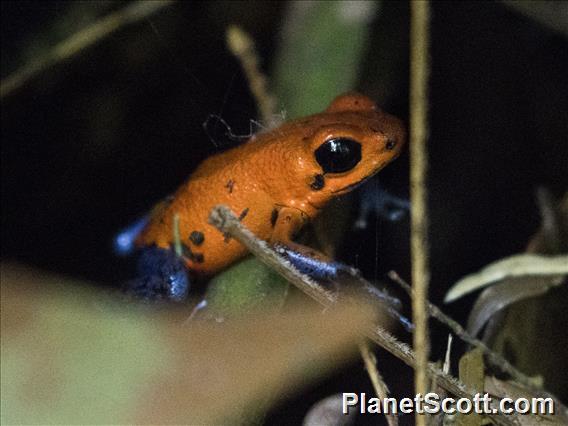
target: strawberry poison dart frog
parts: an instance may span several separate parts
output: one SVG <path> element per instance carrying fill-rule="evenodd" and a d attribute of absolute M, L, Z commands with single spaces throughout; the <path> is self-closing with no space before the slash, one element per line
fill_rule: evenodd
<path fill-rule="evenodd" d="M 254 135 L 246 143 L 207 158 L 172 196 L 158 204 L 149 215 L 119 234 L 114 242 L 117 251 L 124 254 L 139 250 L 139 278 L 129 284 L 129 291 L 144 298 L 181 301 L 186 298 L 191 280 L 201 276 L 211 276 L 248 254 L 245 247 L 235 240 L 223 235 L 207 221 L 213 206 L 225 203 L 256 236 L 271 243 L 299 269 L 315 276 L 334 275 L 338 265 L 311 249 L 292 241 L 304 224 L 319 214 L 328 201 L 350 191 L 383 168 L 398 156 L 405 141 L 405 128 L 400 120 L 384 112 L 368 97 L 354 92 L 338 96 L 324 112 L 288 122 L 272 130 Z M 174 251 L 174 219 L 177 215 L 182 252 L 180 257 Z"/>

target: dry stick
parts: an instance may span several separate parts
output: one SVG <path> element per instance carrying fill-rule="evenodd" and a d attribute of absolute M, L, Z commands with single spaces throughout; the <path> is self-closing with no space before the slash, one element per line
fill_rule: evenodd
<path fill-rule="evenodd" d="M 19 69 L 0 82 L 0 100 L 16 91 L 42 72 L 93 45 L 117 30 L 125 26 L 142 20 L 173 3 L 173 0 L 163 0 L 161 1 L 137 1 L 129 4 L 120 10 L 112 13 L 72 35 L 55 46 L 43 55 Z"/>
<path fill-rule="evenodd" d="M 380 373 L 377 368 L 375 355 L 370 351 L 369 344 L 365 341 L 359 342 L 359 349 L 367 371 L 372 383 L 374 389 L 377 396 L 383 401 L 388 397 L 389 390 Z M 398 418 L 395 413 L 385 412 L 385 407 L 382 406 L 383 413 L 385 416 L 389 426 L 399 426 Z"/>
<path fill-rule="evenodd" d="M 233 54 L 239 60 L 248 80 L 250 89 L 253 95 L 264 125 L 268 128 L 276 127 L 280 122 L 275 114 L 276 100 L 268 89 L 268 83 L 266 78 L 259 68 L 259 61 L 254 42 L 250 36 L 240 28 L 236 26 L 230 26 L 226 33 L 227 45 Z"/>
<path fill-rule="evenodd" d="M 427 164 L 427 148 L 426 144 L 428 129 L 427 115 L 428 101 L 429 53 L 429 1 L 411 1 L 410 44 L 410 160 L 411 206 L 411 241 L 412 281 L 415 290 L 412 299 L 412 310 L 415 327 L 413 334 L 413 346 L 416 354 L 415 387 L 415 392 L 424 395 L 428 392 L 428 383 L 427 370 L 430 347 L 428 332 L 428 320 L 427 305 L 429 278 L 428 251 L 428 222 L 426 178 Z M 416 419 L 416 425 L 426 426 L 426 416 L 418 415 Z"/>
<path fill-rule="evenodd" d="M 288 261 L 271 249 L 265 241 L 259 239 L 239 221 L 237 216 L 226 206 L 218 205 L 210 211 L 209 222 L 223 233 L 228 233 L 242 244 L 260 260 L 319 303 L 328 308 L 336 305 L 337 299 L 335 295 L 308 276 L 300 272 Z M 385 349 L 411 367 L 416 369 L 415 355 L 411 348 L 377 324 L 370 324 L 360 332 L 374 342 Z M 431 377 L 436 377 L 437 383 L 449 392 L 457 396 L 472 399 L 477 391 L 469 388 L 453 376 L 445 373 L 433 363 L 427 363 L 427 374 Z M 515 425 L 514 418 L 505 416 L 501 413 L 489 415 L 498 425 Z"/>
<path fill-rule="evenodd" d="M 498 353 L 494 351 L 481 341 L 470 334 L 456 321 L 447 315 L 432 303 L 428 302 L 428 309 L 429 315 L 436 319 L 449 328 L 461 339 L 465 342 L 481 350 L 491 365 L 508 374 L 516 381 L 532 389 L 538 389 L 536 381 L 532 379 L 517 369 Z M 413 293 L 412 287 L 407 283 L 393 270 L 388 273 L 389 278 L 397 284 L 412 297 Z"/>

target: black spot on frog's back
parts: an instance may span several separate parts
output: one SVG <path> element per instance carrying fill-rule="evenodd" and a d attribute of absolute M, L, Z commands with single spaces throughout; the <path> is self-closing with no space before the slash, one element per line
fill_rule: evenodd
<path fill-rule="evenodd" d="M 193 252 L 190 247 L 184 244 L 182 244 L 182 252 L 183 256 L 197 263 L 203 263 L 204 259 L 204 257 L 202 253 Z"/>
<path fill-rule="evenodd" d="M 240 214 L 238 218 L 239 221 L 242 221 L 247 215 L 249 211 L 249 209 L 248 207 L 244 209 Z"/>
<path fill-rule="evenodd" d="M 189 240 L 194 244 L 198 246 L 202 244 L 204 242 L 205 238 L 203 233 L 199 231 L 193 230 L 195 231 L 192 231 L 189 237 Z"/>

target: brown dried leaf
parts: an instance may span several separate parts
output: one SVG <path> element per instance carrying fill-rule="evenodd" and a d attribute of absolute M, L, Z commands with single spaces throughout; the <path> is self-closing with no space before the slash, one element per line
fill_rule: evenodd
<path fill-rule="evenodd" d="M 481 391 L 483 390 L 483 386 L 485 374 L 485 370 L 483 358 L 483 353 L 478 347 L 468 352 L 461 357 L 459 363 L 459 377 L 462 382 L 473 389 Z M 466 415 L 457 415 L 457 426 L 480 426 L 483 420 L 481 415 L 473 413 L 470 413 Z"/>
<path fill-rule="evenodd" d="M 540 228 L 533 236 L 527 245 L 526 252 L 530 253 L 551 254 L 558 254 L 568 252 L 568 192 L 558 203 L 547 188 L 539 187 L 536 193 L 536 199 L 541 215 L 541 224 Z"/>
<path fill-rule="evenodd" d="M 454 301 L 472 292 L 488 286 L 494 283 L 505 279 L 530 275 L 537 276 L 564 275 L 568 275 L 568 255 L 549 256 L 545 256 L 530 254 L 520 254 L 505 258 L 490 264 L 477 273 L 468 275 L 460 280 L 452 286 L 445 296 L 444 302 L 447 303 Z"/>
<path fill-rule="evenodd" d="M 547 293 L 550 289 L 562 284 L 565 278 L 561 275 L 553 275 L 551 276 L 529 276 L 510 278 L 502 282 L 488 288 L 481 293 L 471 311 L 468 320 L 467 330 L 471 335 L 476 336 L 491 319 L 498 313 L 512 304 L 522 300 L 536 297 Z"/>

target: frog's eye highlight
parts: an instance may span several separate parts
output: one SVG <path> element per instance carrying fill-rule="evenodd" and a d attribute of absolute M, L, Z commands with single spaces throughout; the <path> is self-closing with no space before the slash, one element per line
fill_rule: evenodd
<path fill-rule="evenodd" d="M 340 173 L 348 171 L 354 168 L 361 161 L 361 144 L 349 138 L 334 138 L 328 140 L 316 149 L 315 154 L 316 161 L 322 168 L 324 173 Z"/>

